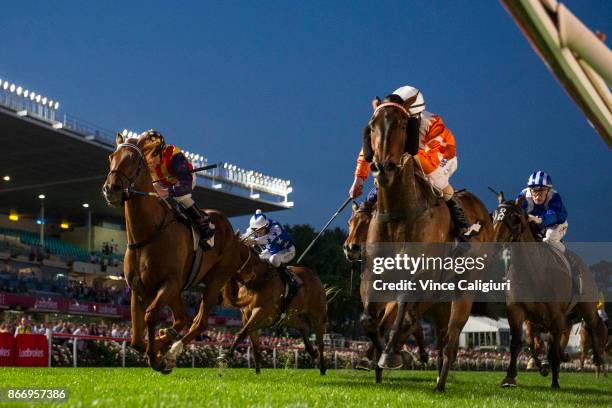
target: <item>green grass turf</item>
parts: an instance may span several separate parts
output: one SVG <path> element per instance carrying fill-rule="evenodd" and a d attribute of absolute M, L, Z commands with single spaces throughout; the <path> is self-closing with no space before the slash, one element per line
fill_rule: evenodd
<path fill-rule="evenodd" d="M 409 371 L 385 372 L 383 384 L 375 385 L 373 374 L 349 370 L 329 370 L 327 376 L 321 377 L 316 370 L 264 369 L 259 377 L 250 369 L 176 369 L 170 375 L 164 376 L 149 369 L 135 368 L 56 368 L 50 369 L 0 368 L 0 387 L 66 387 L 69 391 L 69 401 L 56 406 L 102 407 L 144 406 L 181 408 L 187 406 L 222 407 L 240 407 L 245 406 L 268 407 L 284 406 L 299 407 L 413 407 L 513 407 L 536 406 L 540 407 L 589 406 L 612 407 L 612 377 L 596 379 L 593 373 L 561 373 L 561 391 L 550 390 L 550 377 L 545 378 L 536 373 L 518 373 L 518 388 L 504 389 L 498 386 L 505 373 L 499 372 L 452 372 L 445 392 L 441 395 L 433 392 L 436 375 L 434 371 Z M 51 404 L 35 403 L 30 406 L 47 406 Z M 10 403 L 3 406 L 28 406 Z"/>

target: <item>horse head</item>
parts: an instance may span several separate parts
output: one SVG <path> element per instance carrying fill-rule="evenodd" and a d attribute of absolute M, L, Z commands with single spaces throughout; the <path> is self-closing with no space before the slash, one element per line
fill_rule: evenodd
<path fill-rule="evenodd" d="M 371 170 L 380 187 L 392 185 L 404 164 L 406 152 L 413 157 L 418 151 L 420 118 L 410 115 L 409 110 L 410 105 L 414 102 L 414 97 L 404 101 L 398 96 L 393 94 L 386 97 L 382 103 L 377 96 L 372 102 L 373 114 L 370 120 L 364 129 L 363 151 L 365 160 L 372 163 Z"/>
<path fill-rule="evenodd" d="M 374 206 L 370 201 L 365 201 L 360 205 L 353 203 L 351 217 L 348 222 L 348 235 L 343 245 L 343 248 L 346 259 L 350 262 L 360 261 L 361 257 L 361 244 L 366 242 L 369 225 L 371 220 Z"/>
<path fill-rule="evenodd" d="M 116 150 L 109 156 L 110 170 L 102 189 L 103 195 L 107 203 L 111 206 L 120 206 L 132 196 L 131 191 L 139 181 L 144 178 L 148 177 L 149 171 L 147 164 L 147 160 L 154 150 L 157 145 L 148 132 L 136 138 L 132 138 L 124 139 L 123 135 L 117 133 L 116 140 Z"/>
<path fill-rule="evenodd" d="M 498 193 L 498 206 L 492 215 L 494 235 L 494 242 L 515 242 L 523 240 L 523 233 L 530 231 L 527 215 L 522 206 L 525 199 L 522 197 L 515 201 L 509 200 L 505 200 L 503 192 Z"/>

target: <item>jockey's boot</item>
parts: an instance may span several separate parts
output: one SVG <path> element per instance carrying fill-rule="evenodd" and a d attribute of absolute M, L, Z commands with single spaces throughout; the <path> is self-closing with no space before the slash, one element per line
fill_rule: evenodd
<path fill-rule="evenodd" d="M 284 292 L 281 307 L 281 320 L 285 317 L 288 307 L 301 285 L 298 281 L 293 273 L 289 271 L 285 265 L 280 265 L 279 269 L 281 280 L 286 284 L 288 288 L 286 296 Z"/>
<path fill-rule="evenodd" d="M 454 196 L 446 202 L 452 219 L 455 226 L 456 236 L 461 242 L 467 242 L 479 233 L 482 226 L 479 221 L 471 225 L 466 219 L 464 210 L 459 201 Z"/>
<path fill-rule="evenodd" d="M 199 209 L 198 209 L 196 205 L 193 205 L 185 209 L 185 212 L 188 216 L 191 221 L 197 226 L 199 230 L 201 235 L 200 240 L 200 246 L 205 250 L 211 249 L 214 245 L 214 239 L 215 227 L 211 220 L 209 215 Z"/>

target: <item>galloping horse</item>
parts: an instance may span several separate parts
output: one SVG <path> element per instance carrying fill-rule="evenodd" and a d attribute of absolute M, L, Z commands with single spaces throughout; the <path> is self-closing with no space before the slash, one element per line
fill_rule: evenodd
<path fill-rule="evenodd" d="M 224 286 L 223 295 L 226 304 L 241 308 L 243 325 L 236 337 L 229 352 L 229 356 L 233 355 L 236 348 L 248 335 L 253 345 L 256 374 L 260 374 L 262 359 L 259 341 L 259 330 L 277 323 L 297 329 L 302 337 L 306 350 L 314 361 L 317 355 L 309 339 L 308 324 L 315 332 L 320 374 L 324 375 L 326 371 L 324 359 L 324 343 L 323 338 L 325 329 L 328 291 L 324 287 L 316 272 L 306 267 L 291 267 L 292 272 L 302 281 L 302 285 L 289 305 L 285 317 L 282 322 L 277 322 L 281 313 L 282 297 L 285 292 L 285 286 L 277 268 L 262 259 L 250 248 L 243 244 L 240 247 L 240 258 L 242 265 L 236 275 Z"/>
<path fill-rule="evenodd" d="M 187 335 L 173 345 L 171 352 L 167 349 L 190 320 L 180 295 L 189 277 L 195 254 L 191 229 L 177 219 L 173 211 L 159 199 L 152 197 L 154 191 L 151 177 L 145 158 L 155 146 L 148 137 L 131 138 L 124 141 L 121 135 L 116 136 L 116 150 L 109 156 L 110 170 L 102 190 L 107 203 L 112 206 L 124 205 L 128 245 L 124 260 L 124 273 L 126 281 L 131 290 L 131 317 L 132 325 L 131 346 L 141 351 L 145 350 L 145 324 L 147 333 L 146 353 L 150 367 L 157 371 L 169 373 L 183 344 L 187 344 L 207 327 L 208 315 L 215 304 L 223 286 L 240 266 L 240 246 L 229 221 L 222 213 L 207 209 L 216 227 L 214 248 L 206 252 L 192 285 L 204 284 L 199 311 Z M 173 313 L 173 326 L 160 337 L 156 338 L 156 327 L 161 310 L 168 305 Z"/>
<path fill-rule="evenodd" d="M 602 352 L 606 336 L 605 326 L 596 312 L 596 300 L 597 288 L 593 277 L 587 266 L 575 255 L 566 250 L 565 255 L 571 256 L 573 267 L 581 269 L 583 293 L 595 293 L 594 300 L 580 299 L 572 310 L 572 279 L 563 260 L 547 244 L 531 245 L 529 255 L 521 251 L 513 251 L 511 264 L 507 272 L 507 278 L 514 282 L 554 295 L 555 301 L 520 301 L 522 294 L 516 286 L 512 286 L 508 294 L 507 311 L 511 334 L 511 358 L 506 377 L 502 382 L 502 386 L 516 386 L 517 364 L 517 357 L 521 347 L 522 328 L 523 322 L 527 319 L 543 332 L 549 332 L 548 345 L 548 358 L 551 364 L 552 378 L 551 388 L 559 388 L 559 374 L 563 348 L 562 338 L 568 327 L 582 318 L 585 322 L 586 330 L 593 340 L 594 360 L 599 370 L 604 362 Z M 494 215 L 494 238 L 496 242 L 533 243 L 537 242 L 530 227 L 527 215 L 521 207 L 524 197 L 517 201 L 506 201 L 502 192 L 498 196 L 499 205 Z"/>
<path fill-rule="evenodd" d="M 375 205 L 368 201 L 363 201 L 360 206 L 355 202 L 352 207 L 352 213 L 348 223 L 348 234 L 343 246 L 346 259 L 354 265 L 358 265 L 361 260 L 361 245 L 366 242 L 368 229 L 375 209 Z M 380 332 L 381 337 L 391 328 L 392 324 L 395 320 L 397 312 L 397 301 L 388 302 L 381 316 L 377 316 L 377 322 Z M 407 331 L 405 337 L 412 335 L 416 342 L 419 350 L 419 358 L 422 364 L 428 362 L 428 354 L 425 348 L 423 332 L 419 322 L 417 320 L 412 326 L 406 327 Z M 373 359 L 375 354 L 375 349 L 373 343 L 371 342 L 365 354 L 368 360 Z M 358 368 L 369 369 L 369 360 L 364 363 L 360 362 Z M 365 297 L 365 293 L 361 295 L 362 301 Z"/>
<path fill-rule="evenodd" d="M 415 156 L 419 150 L 418 122 L 411 118 L 408 109 L 414 98 L 406 100 L 403 105 L 386 99 L 384 104 L 376 97 L 373 102 L 374 114 L 364 130 L 363 150 L 365 159 L 371 163 L 371 169 L 378 185 L 377 215 L 372 219 L 368 233 L 367 243 L 392 242 L 440 243 L 450 243 L 454 242 L 453 227 L 449 211 L 443 200 L 426 178 Z M 437 334 L 444 352 L 439 354 L 438 363 L 439 376 L 435 390 L 443 392 L 449 371 L 457 353 L 460 333 L 469 316 L 474 296 L 466 296 L 461 299 L 452 302 L 447 328 Z M 419 317 L 419 312 L 430 307 L 422 303 L 410 304 L 410 311 L 406 315 L 407 303 L 400 301 L 396 320 L 378 366 L 393 368 L 401 367 L 401 358 L 397 351 L 405 315 Z M 490 241 L 492 230 L 489 214 L 481 201 L 471 193 L 464 193 L 459 197 L 470 222 L 482 221 L 481 233 L 473 240 L 484 242 Z M 377 334 L 375 317 L 381 307 L 366 297 L 363 301 L 365 309 L 364 322 L 369 335 L 376 338 Z M 381 343 L 379 339 L 373 343 L 378 348 Z M 367 281 L 362 276 L 362 286 Z M 365 274 L 373 274 L 366 268 Z"/>

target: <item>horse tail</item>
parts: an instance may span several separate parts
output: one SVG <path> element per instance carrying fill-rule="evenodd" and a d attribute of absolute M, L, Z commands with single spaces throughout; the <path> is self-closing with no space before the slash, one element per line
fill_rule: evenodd
<path fill-rule="evenodd" d="M 225 285 L 223 288 L 222 296 L 223 296 L 224 305 L 233 307 L 242 308 L 250 304 L 253 298 L 252 294 L 239 298 L 239 287 L 238 282 L 235 278 L 231 278 Z"/>

